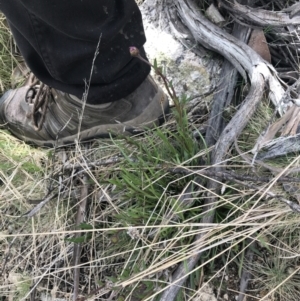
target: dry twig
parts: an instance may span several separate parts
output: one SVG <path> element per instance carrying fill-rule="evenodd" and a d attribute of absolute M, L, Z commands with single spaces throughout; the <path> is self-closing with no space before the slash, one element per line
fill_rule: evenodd
<path fill-rule="evenodd" d="M 88 195 L 88 189 L 89 185 L 87 183 L 88 179 L 87 175 L 83 175 L 82 182 L 83 186 L 81 188 L 80 200 L 79 200 L 75 224 L 77 229 L 85 220 L 86 212 L 87 199 Z M 81 262 L 80 258 L 81 256 L 81 243 L 75 242 L 74 243 L 73 259 L 74 271 L 74 284 L 73 301 L 76 301 L 78 297 L 79 289 L 80 264 Z M 76 233 L 74 237 L 75 239 L 80 237 L 83 234 L 79 233 Z"/>

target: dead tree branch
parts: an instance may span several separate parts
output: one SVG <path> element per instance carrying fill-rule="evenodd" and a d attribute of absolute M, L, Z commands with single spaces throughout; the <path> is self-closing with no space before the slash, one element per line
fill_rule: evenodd
<path fill-rule="evenodd" d="M 236 18 L 240 20 L 247 21 L 254 25 L 263 27 L 268 26 L 277 27 L 281 27 L 289 25 L 293 25 L 298 26 L 300 23 L 300 16 L 289 13 L 289 8 L 282 11 L 271 11 L 258 8 L 253 8 L 246 5 L 240 5 L 237 1 L 233 0 L 229 1 L 230 0 L 222 0 L 218 3 L 224 8 L 232 13 Z"/>
<path fill-rule="evenodd" d="M 175 0 L 174 4 L 177 8 L 178 14 L 183 22 L 191 32 L 195 40 L 207 48 L 222 54 L 240 73 L 246 81 L 250 81 L 251 85 L 249 93 L 241 107 L 223 131 L 218 140 L 212 155 L 212 163 L 215 167 L 216 172 L 221 172 L 219 165 L 224 159 L 230 146 L 240 134 L 247 124 L 257 107 L 262 98 L 265 89 L 269 88 L 269 97 L 278 108 L 281 114 L 284 112 L 285 108 L 281 103 L 282 96 L 284 95 L 284 90 L 278 79 L 276 70 L 271 65 L 267 63 L 254 51 L 244 43 L 216 26 L 207 20 L 201 13 L 193 1 L 189 0 Z M 162 293 L 161 301 L 171 301 L 175 299 L 180 288 L 181 288 L 189 273 L 197 263 L 202 253 L 201 249 L 192 255 L 185 263 L 180 265 L 173 275 L 174 282 Z M 205 201 L 207 214 L 202 220 L 203 223 L 212 223 L 214 216 L 214 209 L 216 198 L 213 196 Z M 215 181 L 209 181 L 208 188 L 216 193 L 219 189 L 219 184 Z M 195 237 L 194 243 L 201 242 L 203 238 L 202 233 Z M 172 5 L 167 0 L 168 5 Z"/>

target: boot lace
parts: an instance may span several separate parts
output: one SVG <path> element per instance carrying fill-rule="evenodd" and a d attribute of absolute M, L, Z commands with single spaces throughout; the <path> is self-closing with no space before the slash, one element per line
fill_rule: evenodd
<path fill-rule="evenodd" d="M 30 112 L 27 113 L 26 117 L 31 119 L 33 126 L 36 131 L 40 131 L 44 123 L 47 111 L 48 104 L 50 99 L 51 89 L 50 87 L 46 85 L 41 82 L 31 73 L 27 82 L 29 84 L 29 88 L 26 93 L 25 100 L 30 106 L 28 106 L 32 108 Z"/>

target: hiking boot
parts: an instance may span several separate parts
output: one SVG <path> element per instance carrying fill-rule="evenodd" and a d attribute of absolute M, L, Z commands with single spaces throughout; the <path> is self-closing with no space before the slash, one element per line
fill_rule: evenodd
<path fill-rule="evenodd" d="M 168 100 L 165 94 L 157 85 L 149 75 L 142 84 L 132 93 L 126 97 L 114 102 L 98 105 L 94 105 L 86 104 L 75 96 L 56 90 L 45 85 L 36 80 L 17 89 L 7 91 L 0 100 L 0 125 L 9 130 L 14 135 L 26 142 L 40 146 L 52 147 L 55 145 L 64 145 L 74 143 L 76 139 L 83 141 L 94 138 L 107 137 L 111 134 L 132 134 L 140 132 L 146 128 L 150 128 L 158 124 L 169 108 Z"/>

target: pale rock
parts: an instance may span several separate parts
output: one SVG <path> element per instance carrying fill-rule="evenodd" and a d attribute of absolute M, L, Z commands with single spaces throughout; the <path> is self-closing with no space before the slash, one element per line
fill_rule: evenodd
<path fill-rule="evenodd" d="M 212 68 L 206 68 L 207 58 L 197 56 L 191 49 L 187 49 L 170 34 L 169 29 L 160 18 L 159 12 L 156 11 L 157 4 L 156 0 L 146 0 L 140 7 L 142 13 L 145 32 L 147 41 L 144 47 L 151 64 L 156 59 L 159 66 L 163 67 L 163 72 L 172 83 L 178 96 L 183 94 L 189 97 L 205 93 L 211 89 L 211 77 L 214 81 L 216 77 L 210 75 Z M 159 77 L 155 78 L 159 81 Z M 213 69 L 216 69 L 214 65 Z"/>

